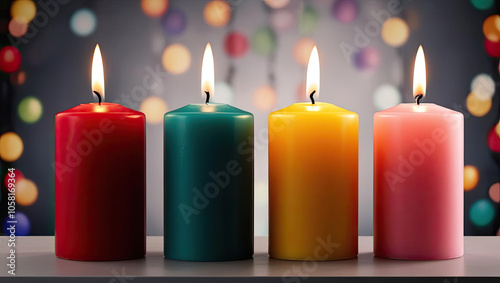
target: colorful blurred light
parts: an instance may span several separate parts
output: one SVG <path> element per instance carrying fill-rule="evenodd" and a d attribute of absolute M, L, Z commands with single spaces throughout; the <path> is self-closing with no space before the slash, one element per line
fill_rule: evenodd
<path fill-rule="evenodd" d="M 203 13 L 206 23 L 214 27 L 221 27 L 227 25 L 231 17 L 231 8 L 226 1 L 218 0 L 212 0 L 205 5 Z"/>
<path fill-rule="evenodd" d="M 495 129 L 497 127 L 493 127 L 493 128 L 489 130 L 487 140 L 488 147 L 494 152 L 500 153 L 500 135 L 498 135 Z"/>
<path fill-rule="evenodd" d="M 308 97 L 306 94 L 306 91 L 307 85 L 306 81 L 304 81 L 298 85 L 296 89 L 296 99 L 298 102 L 302 102 L 307 101 Z"/>
<path fill-rule="evenodd" d="M 492 185 L 491 186 L 489 189 L 489 195 L 493 202 L 494 201 L 496 203 L 500 203 L 500 183 L 497 182 Z"/>
<path fill-rule="evenodd" d="M 290 0 L 264 0 L 265 3 L 270 7 L 274 9 L 280 9 L 285 7 L 289 4 Z"/>
<path fill-rule="evenodd" d="M 471 3 L 476 9 L 481 10 L 486 10 L 490 9 L 493 5 L 494 4 L 494 0 L 471 0 Z"/>
<path fill-rule="evenodd" d="M 11 35 L 15 37 L 21 37 L 25 35 L 28 29 L 29 24 L 25 21 L 22 19 L 15 17 L 17 18 L 12 18 L 9 23 L 8 28 Z"/>
<path fill-rule="evenodd" d="M 166 34 L 173 36 L 179 35 L 183 33 L 187 25 L 187 19 L 184 11 L 176 7 L 172 7 L 165 13 L 161 19 L 161 24 Z"/>
<path fill-rule="evenodd" d="M 254 105 L 259 109 L 259 110 L 268 112 L 269 111 L 273 110 L 276 105 L 277 99 L 276 94 L 274 90 L 271 86 L 265 85 L 265 86 L 258 87 L 254 93 L 253 100 Z"/>
<path fill-rule="evenodd" d="M 191 62 L 191 56 L 188 48 L 181 44 L 176 43 L 166 47 L 162 55 L 162 63 L 165 70 L 173 74 L 181 74 L 185 72 L 189 69 Z"/>
<path fill-rule="evenodd" d="M 496 42 L 500 41 L 500 15 L 495 14 L 488 17 L 483 23 L 483 32 L 486 38 L 491 41 Z"/>
<path fill-rule="evenodd" d="M 12 132 L 5 132 L 0 137 L 0 158 L 7 162 L 14 162 L 22 155 L 24 147 L 22 139 L 16 133 Z"/>
<path fill-rule="evenodd" d="M 473 203 L 471 206 L 469 213 L 470 218 L 473 224 L 477 226 L 485 226 L 491 223 L 494 218 L 495 214 L 495 210 L 493 205 L 490 200 L 484 199 L 480 199 Z"/>
<path fill-rule="evenodd" d="M 23 98 L 20 102 L 18 108 L 18 114 L 21 120 L 26 123 L 31 124 L 36 122 L 41 118 L 43 111 L 43 107 L 41 102 L 38 98 L 31 96 L 30 96 Z"/>
<path fill-rule="evenodd" d="M 291 28 L 295 22 L 295 18 L 293 14 L 289 11 L 285 9 L 286 10 L 281 10 L 273 11 L 273 12 L 270 16 L 270 20 L 272 27 L 276 30 L 280 32 L 285 32 L 291 29 Z"/>
<path fill-rule="evenodd" d="M 225 38 L 224 41 L 224 48 L 226 52 L 230 57 L 234 58 L 238 58 L 242 57 L 247 53 L 249 46 L 249 42 L 247 38 L 243 33 L 235 31 L 231 31 L 233 32 L 228 33 Z"/>
<path fill-rule="evenodd" d="M 346 23 L 352 22 L 357 16 L 359 12 L 359 9 L 357 3 L 353 0 L 335 0 L 332 5 L 331 12 L 334 18 L 341 22 Z"/>
<path fill-rule="evenodd" d="M 234 94 L 231 86 L 225 82 L 223 81 L 217 81 L 219 82 L 215 82 L 215 91 L 216 95 L 213 97 L 214 102 L 230 104 L 233 102 Z"/>
<path fill-rule="evenodd" d="M 384 22 L 382 26 L 381 33 L 382 38 L 384 42 L 390 46 L 395 47 L 399 47 L 403 45 L 407 42 L 409 35 L 409 28 L 407 24 L 403 19 L 396 17 L 391 17 Z"/>
<path fill-rule="evenodd" d="M 20 72 L 11 73 L 10 79 L 11 77 L 11 82 L 15 85 L 23 85 L 26 80 L 26 73 L 23 71 L 18 71 Z"/>
<path fill-rule="evenodd" d="M 78 36 L 83 37 L 91 35 L 95 30 L 97 26 L 97 18 L 94 12 L 87 8 L 83 8 L 74 12 L 70 20 L 70 27 L 73 33 Z"/>
<path fill-rule="evenodd" d="M 305 37 L 300 39 L 296 42 L 296 43 L 293 50 L 294 58 L 298 63 L 304 66 L 307 66 L 311 52 L 315 44 L 315 41 L 309 38 Z"/>
<path fill-rule="evenodd" d="M 10 9 L 11 17 L 26 22 L 24 23 L 28 23 L 30 22 L 35 18 L 37 9 L 35 3 L 31 0 L 15 0 L 12 4 Z"/>
<path fill-rule="evenodd" d="M 474 189 L 477 185 L 479 181 L 479 177 L 480 177 L 478 169 L 475 166 L 471 165 L 468 165 L 464 166 L 464 191 L 470 191 Z"/>
<path fill-rule="evenodd" d="M 500 57 L 500 42 L 496 42 L 490 41 L 489 40 L 485 38 L 484 41 L 484 47 L 487 54 L 492 57 L 496 58 Z"/>
<path fill-rule="evenodd" d="M 490 99 L 486 100 L 482 100 L 478 99 L 472 92 L 467 96 L 466 101 L 466 106 L 469 113 L 476 117 L 482 117 L 486 115 L 490 110 L 492 105 L 492 100 Z"/>
<path fill-rule="evenodd" d="M 150 96 L 145 99 L 140 105 L 140 111 L 145 114 L 147 123 L 152 124 L 158 124 L 162 122 L 164 115 L 168 109 L 166 102 L 161 98 L 157 96 Z"/>
<path fill-rule="evenodd" d="M 141 7 L 145 15 L 146 15 L 153 18 L 158 18 L 162 16 L 167 10 L 169 5 L 169 0 L 141 0 Z"/>
<path fill-rule="evenodd" d="M 495 90 L 495 83 L 491 76 L 487 74 L 483 73 L 480 73 L 473 78 L 470 87 L 473 94 L 477 99 L 487 101 L 487 100 L 491 100 L 494 94 Z"/>
<path fill-rule="evenodd" d="M 353 63 L 356 68 L 357 69 L 361 71 L 372 71 L 379 67 L 380 62 L 380 58 L 378 50 L 372 47 L 366 47 L 355 53 Z"/>
<path fill-rule="evenodd" d="M 6 228 L 8 228 L 14 223 L 8 223 L 11 221 L 15 221 L 15 233 L 13 233 L 17 236 L 25 236 L 29 235 L 31 228 L 31 224 L 28 217 L 23 213 L 16 210 L 16 214 L 10 214 L 13 215 L 13 219 L 8 216 L 4 219 L 3 226 L 3 231 L 6 235 L 10 235 L 12 233 Z"/>
<path fill-rule="evenodd" d="M 36 201 L 38 197 L 38 189 L 35 183 L 32 181 L 28 179 L 25 178 L 20 180 L 19 181 L 16 185 L 16 200 L 17 204 L 24 206 L 29 206 L 36 202 Z"/>
<path fill-rule="evenodd" d="M 0 49 L 0 70 L 7 73 L 12 73 L 18 70 L 21 64 L 22 59 L 21 58 L 21 54 L 17 48 L 13 46 L 6 46 Z"/>
<path fill-rule="evenodd" d="M 8 172 L 5 174 L 4 181 L 5 187 L 8 188 L 8 184 L 11 183 L 17 184 L 20 180 L 24 179 L 24 175 L 22 173 L 19 169 L 14 169 L 12 173 L 14 174 L 14 176 L 13 178 L 9 176 L 10 172 Z M 13 183 L 11 180 L 9 183 L 9 179 L 14 179 Z"/>
<path fill-rule="evenodd" d="M 389 84 L 383 84 L 376 88 L 373 94 L 373 100 L 374 106 L 377 111 L 384 110 L 391 107 L 395 106 L 401 102 L 401 95 L 397 87 L 393 85 Z"/>
<path fill-rule="evenodd" d="M 500 120 L 495 127 L 495 131 L 499 138 L 500 138 Z"/>
<path fill-rule="evenodd" d="M 251 45 L 254 52 L 259 55 L 267 56 L 273 53 L 275 49 L 276 45 L 276 36 L 273 30 L 267 27 L 263 27 L 256 29 L 252 35 L 251 40 Z"/>
<path fill-rule="evenodd" d="M 299 32 L 304 35 L 309 35 L 313 33 L 317 28 L 318 24 L 318 17 L 317 13 L 313 7 L 308 5 L 303 9 L 301 15 L 300 13 L 298 24 Z"/>

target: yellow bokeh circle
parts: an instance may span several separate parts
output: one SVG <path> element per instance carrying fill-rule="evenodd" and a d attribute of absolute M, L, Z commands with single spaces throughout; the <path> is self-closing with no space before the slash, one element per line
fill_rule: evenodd
<path fill-rule="evenodd" d="M 500 137 L 500 121 L 496 124 L 495 129 L 495 131 L 498 136 Z"/>
<path fill-rule="evenodd" d="M 146 119 L 147 123 L 152 124 L 158 124 L 162 122 L 164 114 L 167 112 L 167 105 L 165 101 L 161 98 L 157 96 L 150 96 L 143 101 L 140 106 L 140 111 L 146 115 Z"/>
<path fill-rule="evenodd" d="M 492 106 L 492 101 L 491 99 L 485 100 L 478 99 L 476 95 L 475 96 L 472 92 L 467 96 L 466 101 L 466 105 L 467 109 L 470 113 L 471 114 L 476 117 L 482 117 L 486 115 L 490 110 Z"/>
<path fill-rule="evenodd" d="M 289 4 L 290 0 L 264 0 L 265 3 L 270 7 L 274 9 L 279 9 L 283 8 Z"/>
<path fill-rule="evenodd" d="M 38 189 L 35 183 L 32 181 L 28 179 L 20 179 L 16 184 L 16 201 L 19 205 L 28 206 L 32 205 L 37 200 L 38 196 Z"/>
<path fill-rule="evenodd" d="M 483 23 L 483 32 L 485 37 L 489 40 L 494 42 L 498 42 L 500 39 L 500 15 L 490 15 Z"/>
<path fill-rule="evenodd" d="M 25 21 L 23 22 L 28 23 L 30 22 L 35 18 L 36 14 L 36 7 L 35 3 L 31 0 L 17 0 L 12 3 L 10 12 L 12 18 L 16 18 L 19 21 Z"/>
<path fill-rule="evenodd" d="M 167 10 L 169 5 L 169 0 L 141 0 L 141 7 L 144 13 L 145 14 L 150 17 L 154 18 L 158 18 L 162 16 Z"/>
<path fill-rule="evenodd" d="M 253 101 L 254 104 L 259 110 L 264 111 L 269 111 L 273 110 L 276 104 L 277 100 L 276 94 L 274 90 L 271 86 L 266 85 L 260 87 L 254 92 Z"/>
<path fill-rule="evenodd" d="M 165 70 L 173 74 L 181 74 L 185 72 L 189 69 L 191 62 L 191 56 L 188 48 L 181 44 L 174 44 L 167 46 L 163 52 L 162 57 L 162 63 Z"/>
<path fill-rule="evenodd" d="M 208 24 L 215 27 L 220 27 L 224 26 L 229 22 L 231 15 L 231 8 L 226 1 L 218 0 L 214 0 L 207 3 L 204 8 L 203 15 L 206 22 Z"/>
<path fill-rule="evenodd" d="M 0 136 L 0 158 L 7 162 L 14 162 L 20 157 L 23 152 L 24 147 L 22 139 L 16 133 L 12 132 L 6 132 Z"/>
<path fill-rule="evenodd" d="M 479 172 L 477 168 L 475 166 L 471 165 L 467 165 L 465 166 L 464 167 L 464 190 L 467 191 L 473 190 L 477 185 L 479 181 Z"/>
<path fill-rule="evenodd" d="M 391 46 L 395 47 L 399 47 L 403 45 L 407 42 L 409 35 L 410 31 L 408 26 L 406 22 L 402 19 L 397 17 L 393 17 L 388 19 L 383 23 L 381 31 L 381 36 L 385 43 Z"/>
<path fill-rule="evenodd" d="M 315 43 L 313 39 L 307 38 L 302 38 L 297 41 L 297 42 L 294 47 L 293 53 L 294 57 L 294 58 L 298 63 L 302 65 L 307 66 L 311 52 L 313 48 Z"/>

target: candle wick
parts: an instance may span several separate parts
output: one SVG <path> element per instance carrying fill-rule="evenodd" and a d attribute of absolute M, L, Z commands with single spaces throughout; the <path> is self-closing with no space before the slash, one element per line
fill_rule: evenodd
<path fill-rule="evenodd" d="M 420 105 L 420 99 L 424 98 L 423 97 L 423 95 L 421 94 L 417 94 L 419 95 L 415 96 L 415 98 L 417 105 Z"/>
<path fill-rule="evenodd" d="M 210 93 L 207 91 L 205 91 L 206 97 L 206 104 L 208 104 L 210 99 Z"/>
<path fill-rule="evenodd" d="M 316 90 L 313 90 L 309 96 L 311 100 L 312 104 L 315 104 L 314 95 L 316 92 Z"/>
<path fill-rule="evenodd" d="M 98 102 L 100 106 L 101 104 L 101 99 L 102 99 L 100 94 L 96 91 L 93 91 L 93 92 L 98 98 Z"/>

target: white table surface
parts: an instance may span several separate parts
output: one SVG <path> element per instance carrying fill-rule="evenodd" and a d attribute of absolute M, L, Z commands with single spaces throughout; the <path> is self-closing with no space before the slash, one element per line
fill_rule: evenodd
<path fill-rule="evenodd" d="M 54 257 L 54 237 L 45 236 L 31 237 L 17 237 L 17 276 L 34 276 L 38 277 L 71 276 L 122 277 L 177 277 L 181 276 L 196 277 L 269 277 L 290 277 L 299 276 L 304 278 L 311 277 L 352 276 L 382 276 L 386 277 L 399 276 L 442 276 L 447 277 L 470 276 L 500 276 L 500 237 L 465 237 L 465 256 L 457 259 L 434 261 L 408 261 L 374 258 L 372 251 L 373 238 L 365 236 L 359 237 L 359 253 L 358 258 L 340 261 L 318 262 L 306 262 L 270 259 L 267 254 L 267 237 L 255 237 L 255 254 L 253 259 L 236 261 L 220 262 L 189 262 L 169 260 L 165 260 L 163 256 L 163 237 L 147 237 L 147 258 L 137 260 L 102 262 L 86 262 L 65 260 Z M 0 237 L 0 276 L 8 276 L 6 267 L 7 237 Z"/>

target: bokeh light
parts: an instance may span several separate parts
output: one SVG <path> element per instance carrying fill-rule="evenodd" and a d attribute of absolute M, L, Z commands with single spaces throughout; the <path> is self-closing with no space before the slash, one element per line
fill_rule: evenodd
<path fill-rule="evenodd" d="M 152 124 L 157 124 L 162 123 L 164 115 L 168 109 L 166 102 L 160 97 L 156 96 L 150 96 L 145 99 L 140 105 L 140 111 L 145 114 L 147 123 Z"/>
<path fill-rule="evenodd" d="M 489 195 L 493 202 L 494 201 L 496 203 L 500 203 L 500 183 L 494 183 L 489 189 Z"/>
<path fill-rule="evenodd" d="M 251 46 L 253 51 L 258 55 L 267 56 L 273 53 L 275 49 L 276 45 L 276 36 L 273 30 L 267 27 L 263 27 L 256 29 L 252 35 L 251 40 Z"/>
<path fill-rule="evenodd" d="M 285 7 L 289 4 L 290 0 L 264 0 L 265 3 L 270 7 L 274 9 L 280 9 Z"/>
<path fill-rule="evenodd" d="M 189 69 L 191 62 L 191 56 L 189 50 L 184 45 L 180 44 L 173 44 L 166 47 L 162 55 L 162 63 L 165 70 L 173 74 L 181 74 L 185 72 Z"/>
<path fill-rule="evenodd" d="M 161 19 L 161 24 L 166 34 L 172 36 L 179 35 L 183 33 L 187 25 L 187 19 L 184 11 L 176 7 L 172 7 L 165 13 Z"/>
<path fill-rule="evenodd" d="M 15 37 L 21 37 L 25 35 L 28 29 L 28 25 L 29 26 L 27 22 L 21 19 L 16 17 L 17 18 L 12 18 L 9 23 L 8 28 L 11 35 Z"/>
<path fill-rule="evenodd" d="M 249 43 L 247 38 L 243 33 L 235 31 L 231 31 L 233 32 L 228 33 L 225 38 L 224 41 L 224 48 L 226 52 L 230 57 L 235 58 L 239 58 L 244 56 L 247 52 L 249 47 Z"/>
<path fill-rule="evenodd" d="M 14 177 L 12 178 L 8 175 L 12 172 L 8 171 L 5 175 L 4 180 L 5 187 L 8 188 L 8 184 L 11 183 L 17 184 L 20 180 L 24 179 L 24 175 L 22 173 L 19 169 L 14 169 L 12 173 L 14 174 Z M 14 179 L 14 182 L 9 182 L 9 179 Z"/>
<path fill-rule="evenodd" d="M 203 13 L 204 18 L 206 23 L 214 27 L 221 27 L 227 25 L 231 17 L 231 8 L 226 1 L 218 0 L 212 0 L 205 5 Z"/>
<path fill-rule="evenodd" d="M 313 7 L 311 6 L 305 6 L 300 15 L 299 18 L 298 24 L 299 32 L 304 35 L 309 35 L 313 33 L 317 28 L 318 24 L 318 17 L 317 13 Z"/>
<path fill-rule="evenodd" d="M 466 106 L 469 113 L 476 117 L 482 117 L 486 115 L 490 110 L 492 105 L 492 101 L 491 99 L 487 100 L 482 100 L 478 99 L 472 92 L 467 96 L 466 101 Z"/>
<path fill-rule="evenodd" d="M 18 108 L 18 114 L 20 118 L 23 122 L 31 124 L 37 122 L 41 117 L 43 112 L 43 108 L 42 104 L 38 98 L 31 96 L 30 96 L 23 98 L 20 102 Z"/>
<path fill-rule="evenodd" d="M 273 110 L 276 105 L 277 99 L 276 94 L 274 90 L 271 86 L 266 85 L 264 86 L 258 87 L 254 93 L 253 100 L 254 105 L 260 110 L 263 111 L 269 111 Z"/>
<path fill-rule="evenodd" d="M 95 30 L 97 26 L 97 18 L 94 12 L 87 8 L 83 8 L 74 12 L 70 20 L 70 27 L 73 33 L 78 36 L 83 37 L 91 35 Z"/>
<path fill-rule="evenodd" d="M 500 15 L 492 15 L 485 19 L 483 23 L 483 32 L 485 37 L 489 40 L 494 42 L 498 42 L 500 39 Z"/>
<path fill-rule="evenodd" d="M 487 141 L 488 145 L 489 148 L 494 152 L 500 153 L 500 137 L 497 133 L 495 129 L 495 127 L 493 127 L 488 133 Z"/>
<path fill-rule="evenodd" d="M 483 73 L 479 73 L 481 74 L 476 75 L 472 80 L 470 88 L 471 88 L 471 91 L 476 98 L 480 100 L 491 100 L 494 94 L 495 90 L 495 83 L 491 76 L 487 74 Z"/>
<path fill-rule="evenodd" d="M 493 6 L 494 2 L 494 0 L 471 0 L 471 3 L 476 9 L 481 10 L 485 10 L 489 9 Z"/>
<path fill-rule="evenodd" d="M 468 165 L 464 166 L 464 191 L 470 191 L 474 189 L 477 185 L 479 181 L 479 177 L 480 177 L 478 169 L 475 166 L 471 165 Z"/>
<path fill-rule="evenodd" d="M 401 95 L 397 87 L 393 85 L 389 84 L 383 84 L 376 88 L 373 94 L 373 100 L 374 106 L 377 111 L 384 110 L 391 107 L 395 106 L 401 102 Z"/>
<path fill-rule="evenodd" d="M 357 17 L 359 8 L 355 0 L 335 0 L 332 5 L 331 12 L 334 18 L 339 21 L 344 23 L 348 23 L 351 22 Z"/>
<path fill-rule="evenodd" d="M 31 22 L 35 17 L 36 15 L 36 7 L 35 3 L 31 0 L 16 0 L 12 3 L 10 12 L 12 18 L 16 18 L 27 23 Z"/>
<path fill-rule="evenodd" d="M 23 85 L 26 80 L 26 73 L 23 71 L 18 71 L 20 72 L 11 73 L 11 82 L 15 85 Z"/>
<path fill-rule="evenodd" d="M 23 152 L 24 147 L 22 139 L 16 133 L 12 132 L 5 132 L 0 137 L 0 158 L 7 162 L 11 162 L 15 161 L 20 157 Z"/>
<path fill-rule="evenodd" d="M 407 24 L 403 19 L 396 17 L 391 17 L 384 22 L 382 26 L 381 33 L 382 38 L 384 42 L 390 46 L 399 47 L 403 45 L 407 42 L 409 35 L 409 28 Z"/>
<path fill-rule="evenodd" d="M 490 41 L 489 40 L 485 38 L 484 41 L 484 47 L 487 54 L 492 57 L 496 58 L 500 57 L 500 42 L 496 42 Z"/>
<path fill-rule="evenodd" d="M 293 50 L 294 59 L 300 64 L 304 66 L 307 66 L 311 52 L 315 44 L 315 41 L 309 38 L 305 37 L 300 39 L 296 42 L 296 43 Z"/>
<path fill-rule="evenodd" d="M 6 230 L 13 224 L 8 222 L 10 221 L 16 221 L 15 234 L 17 236 L 25 236 L 29 235 L 31 228 L 31 224 L 29 219 L 24 213 L 17 211 L 16 211 L 13 218 L 9 218 L 8 216 L 4 219 L 3 226 L 3 231 L 6 235 L 10 235 L 11 234 L 10 230 Z"/>
<path fill-rule="evenodd" d="M 352 60 L 354 65 L 357 70 L 364 71 L 372 71 L 378 68 L 378 67 L 380 63 L 380 56 L 378 50 L 372 47 L 367 47 L 362 49 L 358 52 L 354 53 L 354 60 Z"/>
<path fill-rule="evenodd" d="M 17 48 L 13 46 L 5 46 L 0 49 L 0 70 L 7 73 L 12 73 L 18 70 L 21 64 L 21 54 Z"/>
<path fill-rule="evenodd" d="M 150 17 L 154 18 L 158 18 L 162 16 L 166 11 L 168 8 L 169 4 L 169 0 L 141 0 L 141 9 L 143 10 L 144 14 Z"/>
<path fill-rule="evenodd" d="M 490 200 L 484 199 L 480 199 L 473 203 L 470 208 L 469 215 L 471 220 L 474 225 L 479 226 L 485 226 L 491 223 L 494 218 L 495 214 L 495 210 L 493 205 Z"/>
<path fill-rule="evenodd" d="M 214 102 L 230 104 L 233 102 L 234 94 L 231 86 L 225 82 L 223 81 L 217 81 L 214 88 L 215 90 L 215 94 L 213 98 Z"/>
<path fill-rule="evenodd" d="M 307 101 L 307 99 L 309 99 L 308 95 L 306 95 L 306 88 L 307 86 L 306 81 L 303 81 L 297 86 L 296 91 L 296 101 L 301 102 Z"/>
<path fill-rule="evenodd" d="M 16 183 L 16 200 L 17 204 L 24 206 L 29 206 L 36 202 L 36 201 L 38 197 L 38 189 L 35 183 L 29 179 L 23 178 Z"/>
<path fill-rule="evenodd" d="M 285 32 L 291 29 L 295 22 L 295 18 L 293 14 L 289 11 L 285 9 L 286 10 L 278 10 L 273 12 L 270 16 L 270 20 L 272 27 L 276 30 L 280 32 Z"/>

